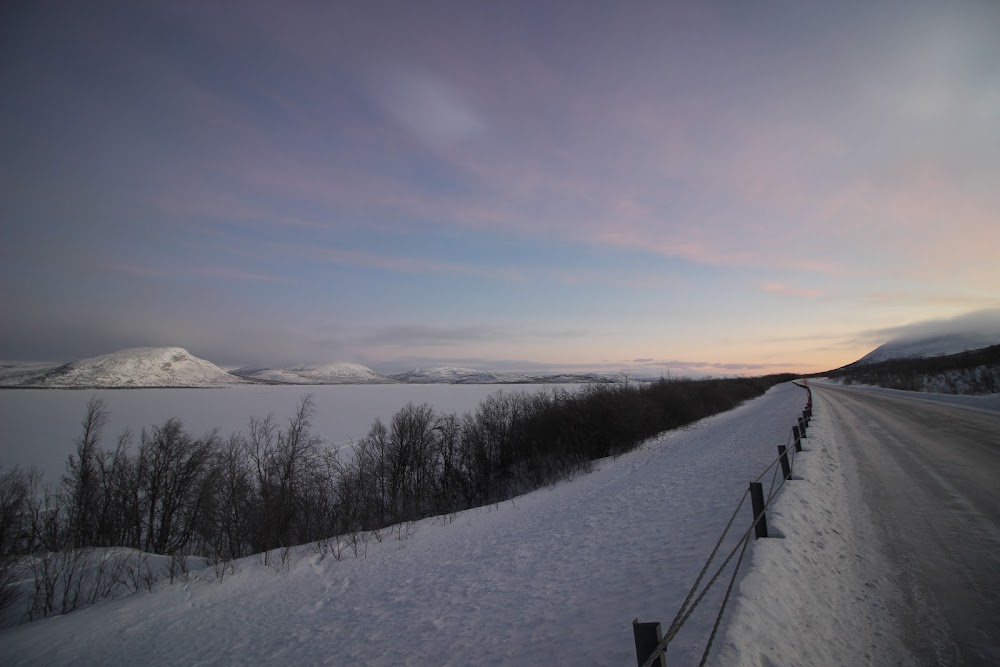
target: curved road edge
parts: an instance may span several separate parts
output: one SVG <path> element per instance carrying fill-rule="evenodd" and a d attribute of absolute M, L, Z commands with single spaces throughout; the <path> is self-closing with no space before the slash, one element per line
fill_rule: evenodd
<path fill-rule="evenodd" d="M 855 498 L 867 508 L 874 530 L 873 543 L 888 562 L 886 601 L 898 623 L 907 647 L 918 664 L 953 665 L 1000 665 L 1000 531 L 1000 415 L 903 396 L 820 384 L 812 385 L 819 410 L 829 413 L 840 452 L 852 460 L 857 491 Z"/>

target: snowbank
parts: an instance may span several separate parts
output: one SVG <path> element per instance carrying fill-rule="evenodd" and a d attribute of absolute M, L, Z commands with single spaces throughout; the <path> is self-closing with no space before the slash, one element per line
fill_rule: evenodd
<path fill-rule="evenodd" d="M 792 479 L 783 486 L 767 519 L 772 538 L 757 540 L 751 547 L 750 565 L 737 589 L 736 603 L 725 624 L 725 636 L 711 662 L 718 665 L 859 665 L 916 664 L 904 647 L 889 599 L 895 599 L 887 563 L 875 547 L 876 539 L 868 508 L 862 503 L 855 463 L 838 440 L 821 395 L 817 394 L 813 417 L 802 451 L 796 455 Z"/>

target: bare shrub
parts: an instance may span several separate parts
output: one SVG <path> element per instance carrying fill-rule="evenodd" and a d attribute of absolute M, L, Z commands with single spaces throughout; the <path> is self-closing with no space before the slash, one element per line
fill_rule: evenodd
<path fill-rule="evenodd" d="M 177 579 L 187 582 L 190 578 L 190 574 L 188 565 L 187 556 L 181 552 L 175 551 L 170 554 L 170 559 L 167 570 L 168 577 L 171 584 Z"/>
<path fill-rule="evenodd" d="M 123 569 L 121 583 L 133 594 L 142 589 L 151 591 L 158 578 L 149 563 L 150 553 L 136 553 L 129 557 Z"/>

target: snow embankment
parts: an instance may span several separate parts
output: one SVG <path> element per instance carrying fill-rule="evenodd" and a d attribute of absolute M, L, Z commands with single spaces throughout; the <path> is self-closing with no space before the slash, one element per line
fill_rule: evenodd
<path fill-rule="evenodd" d="M 664 434 L 619 459 L 600 461 L 595 471 L 499 505 L 422 521 L 399 531 L 388 530 L 353 547 L 344 544 L 341 561 L 301 547 L 293 550 L 287 568 L 270 569 L 251 556 L 220 581 L 204 573 L 186 583 L 158 583 L 151 592 L 105 602 L 78 612 L 4 630 L 0 638 L 5 664 L 398 664 L 635 664 L 632 618 L 669 624 L 751 478 L 770 463 L 804 404 L 803 390 L 786 383 L 734 410 Z M 697 663 L 724 590 L 716 586 L 670 645 L 670 660 L 676 664 Z"/>
<path fill-rule="evenodd" d="M 836 431 L 819 395 L 803 449 L 794 459 L 793 477 L 782 488 L 767 516 L 770 538 L 755 541 L 750 550 L 750 563 L 737 590 L 736 602 L 724 626 L 725 634 L 711 663 L 719 665 L 861 665 L 916 664 L 914 659 L 904 647 L 890 600 L 895 599 L 886 561 L 879 551 L 869 511 L 863 503 L 854 461 L 838 440 Z"/>

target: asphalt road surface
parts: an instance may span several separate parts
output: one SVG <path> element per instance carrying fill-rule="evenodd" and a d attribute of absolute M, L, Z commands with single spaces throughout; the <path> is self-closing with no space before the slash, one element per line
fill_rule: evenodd
<path fill-rule="evenodd" d="M 857 461 L 863 498 L 870 511 L 900 597 L 903 639 L 921 665 L 1000 665 L 1000 415 L 856 389 L 813 385 L 817 409 L 827 409 L 837 430 L 838 441 Z"/>

